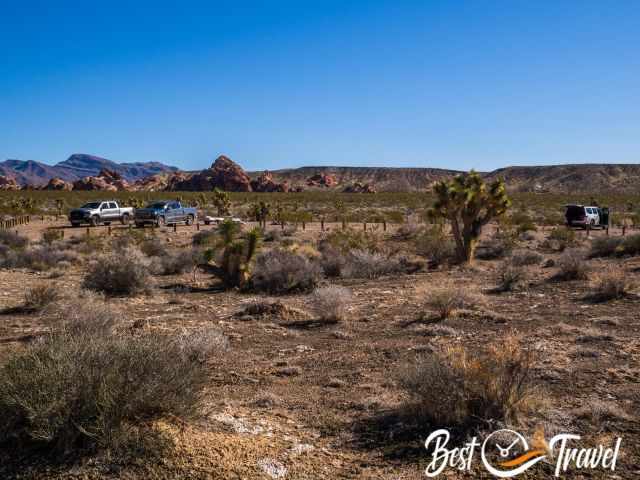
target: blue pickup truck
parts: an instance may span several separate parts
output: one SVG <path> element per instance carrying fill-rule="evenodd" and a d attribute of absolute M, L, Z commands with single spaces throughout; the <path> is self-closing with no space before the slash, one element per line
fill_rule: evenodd
<path fill-rule="evenodd" d="M 197 212 L 196 208 L 190 207 L 185 207 L 178 201 L 156 201 L 141 209 L 136 209 L 134 219 L 136 227 L 142 227 L 146 224 L 150 224 L 160 226 L 180 223 L 184 223 L 189 226 L 197 220 Z"/>

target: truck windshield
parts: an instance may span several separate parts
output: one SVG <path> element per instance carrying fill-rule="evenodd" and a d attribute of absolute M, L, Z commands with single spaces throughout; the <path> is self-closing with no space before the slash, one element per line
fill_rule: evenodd
<path fill-rule="evenodd" d="M 145 208 L 154 209 L 164 209 L 165 205 L 166 207 L 166 202 L 158 202 L 150 204 Z"/>
<path fill-rule="evenodd" d="M 96 209 L 100 206 L 101 202 L 91 202 L 86 204 L 85 204 L 80 208 L 89 209 Z"/>

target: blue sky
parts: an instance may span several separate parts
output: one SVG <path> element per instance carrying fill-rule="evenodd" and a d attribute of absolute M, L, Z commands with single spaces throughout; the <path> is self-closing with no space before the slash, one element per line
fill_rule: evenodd
<path fill-rule="evenodd" d="M 640 162 L 640 1 L 480 1 L 353 1 L 107 2 L 0 2 L 0 158 L 34 159 L 53 164 L 81 151 L 120 161 L 160 161 L 187 169 L 204 168 L 223 152 L 248 169 L 270 169 L 310 165 L 415 166 L 488 170 L 509 165 L 605 162 L 635 163 Z"/>

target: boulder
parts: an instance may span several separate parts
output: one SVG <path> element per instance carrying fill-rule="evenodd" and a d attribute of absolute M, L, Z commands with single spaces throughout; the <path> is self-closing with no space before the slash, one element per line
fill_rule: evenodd
<path fill-rule="evenodd" d="M 21 188 L 14 178 L 9 177 L 0 175 L 0 190 L 20 190 Z"/>
<path fill-rule="evenodd" d="M 269 171 L 265 171 L 259 176 L 254 180 L 251 181 L 251 187 L 253 191 L 258 192 L 289 192 L 289 187 L 288 182 L 276 183 L 273 179 L 272 175 Z"/>
<path fill-rule="evenodd" d="M 59 178 L 55 177 L 55 178 L 50 179 L 48 183 L 43 187 L 43 191 L 44 190 L 69 191 L 73 189 L 73 184 L 65 181 Z"/>
<path fill-rule="evenodd" d="M 332 187 L 338 184 L 336 177 L 332 175 L 319 173 L 312 176 L 307 179 L 307 185 L 311 186 L 324 187 L 328 187 L 326 188 Z"/>
<path fill-rule="evenodd" d="M 220 155 L 215 161 L 210 168 L 182 179 L 172 182 L 167 186 L 167 190 L 176 191 L 211 191 L 216 188 L 226 191 L 239 192 L 248 192 L 252 191 L 250 179 L 246 173 L 240 166 L 224 155 Z"/>
<path fill-rule="evenodd" d="M 360 182 L 355 182 L 347 187 L 342 191 L 345 193 L 376 193 L 375 189 L 372 185 L 368 184 L 364 184 Z"/>
<path fill-rule="evenodd" d="M 102 169 L 97 176 L 91 176 L 85 177 L 73 183 L 73 190 L 90 191 L 127 191 L 132 189 L 130 184 L 118 173 L 114 171 L 106 169 Z"/>

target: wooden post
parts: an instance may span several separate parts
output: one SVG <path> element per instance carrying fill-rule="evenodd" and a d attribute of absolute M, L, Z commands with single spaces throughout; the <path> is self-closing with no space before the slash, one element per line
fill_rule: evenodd
<path fill-rule="evenodd" d="M 625 236 L 626 232 L 626 226 L 624 223 L 622 226 L 622 236 Z"/>
<path fill-rule="evenodd" d="M 86 236 L 89 237 L 91 236 L 90 231 L 90 227 L 87 227 L 86 230 Z"/>
<path fill-rule="evenodd" d="M 111 236 L 111 225 L 108 225 L 107 231 L 107 235 L 110 236 Z"/>
<path fill-rule="evenodd" d="M 590 231 L 591 227 L 590 223 L 587 223 L 586 228 L 586 236 L 589 237 L 590 235 Z"/>
<path fill-rule="evenodd" d="M 198 221 L 196 224 L 196 230 L 199 231 L 200 229 L 200 224 Z"/>
<path fill-rule="evenodd" d="M 174 223 L 173 226 L 173 232 L 176 233 L 177 231 L 177 223 Z"/>
<path fill-rule="evenodd" d="M 342 223 L 342 228 L 343 230 L 346 229 L 346 222 L 343 218 Z"/>
<path fill-rule="evenodd" d="M 365 231 L 366 233 L 367 227 L 367 223 L 365 222 L 363 222 L 363 231 Z"/>
<path fill-rule="evenodd" d="M 385 220 L 383 220 L 383 231 L 386 232 L 387 230 L 387 224 Z"/>
<path fill-rule="evenodd" d="M 321 219 L 321 231 L 324 231 L 324 219 Z"/>
<path fill-rule="evenodd" d="M 304 231 L 306 229 L 306 225 L 305 221 L 302 221 L 302 230 Z"/>

